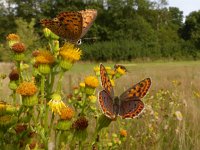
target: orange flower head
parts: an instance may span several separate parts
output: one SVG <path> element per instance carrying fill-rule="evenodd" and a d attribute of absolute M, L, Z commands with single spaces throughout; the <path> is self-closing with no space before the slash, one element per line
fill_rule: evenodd
<path fill-rule="evenodd" d="M 120 130 L 120 134 L 122 137 L 126 137 L 127 135 L 127 131 L 123 129 Z"/>
<path fill-rule="evenodd" d="M 84 81 L 86 86 L 90 87 L 95 88 L 99 86 L 99 82 L 97 78 L 98 77 L 93 76 L 89 76 L 87 77 L 86 77 Z"/>
<path fill-rule="evenodd" d="M 34 95 L 37 91 L 37 87 L 35 86 L 34 82 L 29 82 L 25 81 L 21 83 L 20 84 L 17 89 L 16 92 L 23 96 L 30 96 Z"/>
<path fill-rule="evenodd" d="M 19 53 L 23 53 L 26 49 L 24 43 L 18 42 L 20 43 L 17 43 L 13 44 L 11 48 L 14 52 Z"/>
<path fill-rule="evenodd" d="M 37 64 L 50 64 L 54 63 L 55 60 L 54 57 L 50 51 L 44 50 L 40 50 L 42 51 L 39 51 L 37 56 L 35 58 Z"/>
<path fill-rule="evenodd" d="M 60 48 L 60 52 L 59 53 L 61 57 L 62 55 L 62 58 L 69 61 L 73 63 L 74 62 L 79 60 L 82 54 L 82 51 L 78 48 L 76 48 L 73 44 L 69 43 L 65 43 L 63 46 L 63 47 Z"/>
<path fill-rule="evenodd" d="M 61 113 L 60 116 L 62 120 L 71 120 L 74 115 L 74 112 L 72 108 L 68 107 L 65 107 L 61 109 Z"/>
<path fill-rule="evenodd" d="M 16 34 L 12 34 L 14 33 L 10 34 L 5 38 L 9 41 L 20 41 L 20 37 Z"/>

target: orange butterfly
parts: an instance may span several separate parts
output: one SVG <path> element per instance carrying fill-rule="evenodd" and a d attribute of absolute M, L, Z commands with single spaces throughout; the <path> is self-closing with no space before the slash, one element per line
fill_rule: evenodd
<path fill-rule="evenodd" d="M 144 108 L 144 104 L 141 100 L 146 94 L 148 91 L 151 85 L 151 80 L 150 78 L 146 78 L 138 83 L 134 85 L 128 89 L 119 96 L 115 97 L 113 87 L 109 78 L 107 72 L 105 68 L 101 63 L 100 66 L 100 73 L 103 90 L 99 92 L 99 101 L 101 108 L 103 112 L 108 118 L 112 119 L 116 119 L 118 117 L 116 116 L 121 116 L 123 119 L 128 118 L 132 118 L 136 117 L 141 113 Z"/>
<path fill-rule="evenodd" d="M 61 37 L 66 39 L 68 41 L 73 43 L 77 43 L 77 41 L 81 39 L 87 32 L 93 23 L 96 18 L 97 14 L 97 10 L 91 9 L 85 9 L 87 10 L 76 11 L 78 12 L 73 11 L 69 12 L 62 12 L 58 14 L 55 18 L 51 19 L 42 19 L 40 22 L 43 26 L 49 28 L 52 32 Z"/>

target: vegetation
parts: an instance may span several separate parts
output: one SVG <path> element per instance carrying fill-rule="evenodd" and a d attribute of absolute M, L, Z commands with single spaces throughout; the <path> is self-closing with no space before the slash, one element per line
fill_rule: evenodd
<path fill-rule="evenodd" d="M 88 34 L 83 38 L 85 55 L 84 56 L 84 60 L 130 60 L 142 58 L 147 58 L 151 60 L 160 59 L 164 58 L 177 60 L 184 59 L 194 60 L 199 59 L 200 45 L 199 22 L 200 11 L 193 12 L 187 16 L 183 23 L 183 12 L 175 7 L 171 7 L 167 8 L 167 0 L 164 0 L 156 2 L 152 2 L 148 0 L 131 0 L 133 1 L 125 0 L 109 0 L 106 2 L 102 0 L 78 0 L 74 1 L 68 0 L 54 0 L 50 1 L 42 0 L 43 1 L 31 0 L 24 1 L 16 0 L 7 0 L 1 2 L 0 33 L 1 37 L 5 37 L 8 33 L 17 32 L 22 37 L 30 30 L 30 39 L 38 40 L 37 45 L 44 45 L 44 38 L 41 33 L 41 26 L 38 21 L 43 18 L 53 18 L 61 11 L 74 10 L 78 10 L 90 8 L 97 9 L 98 11 L 98 17 Z M 25 44 L 29 47 L 30 45 L 30 50 L 34 50 L 35 46 L 24 40 Z M 5 44 L 0 47 L 0 52 L 3 53 L 5 48 Z M 5 39 L 1 38 L 0 42 L 5 43 Z M 23 23 L 17 20 L 23 20 Z M 2 58 L 0 59 L 4 60 L 7 58 Z M 26 31 L 19 29 L 25 29 Z M 40 33 L 39 35 L 35 33 Z"/>
<path fill-rule="evenodd" d="M 0 149 L 81 149 L 106 149 L 110 150 L 121 149 L 127 150 L 134 149 L 175 149 L 186 150 L 200 148 L 200 130 L 198 122 L 200 121 L 200 89 L 199 66 L 200 38 L 199 25 L 200 11 L 191 13 L 183 23 L 183 13 L 177 8 L 171 7 L 167 9 L 167 1 L 151 2 L 147 0 L 108 0 L 106 4 L 104 0 L 57 0 L 45 1 L 29 0 L 25 1 L 15 0 L 6 0 L 0 2 L 0 33 L 1 37 L 0 54 L 0 60 L 13 62 L 1 65 L 0 70 Z M 98 102 L 99 101 L 98 92 L 102 90 L 100 76 L 99 63 L 94 61 L 107 61 L 106 69 L 117 96 L 134 84 L 149 76 L 152 81 L 152 85 L 147 96 L 141 99 L 145 104 L 145 110 L 135 119 L 122 119 L 118 116 L 114 121 L 103 114 Z M 80 46 L 65 42 L 47 28 L 42 29 L 38 21 L 42 18 L 53 18 L 59 11 L 87 9 L 85 8 L 94 8 L 98 10 L 98 16 L 94 25 L 83 40 L 84 44 Z M 160 63 L 160 61 L 170 60 L 196 60 L 165 63 Z M 147 61 L 155 60 L 154 62 L 142 63 L 132 63 L 131 60 Z M 114 61 L 121 61 L 124 66 L 112 67 L 115 65 Z M 84 60 L 92 60 L 93 63 L 87 61 L 76 64 L 74 63 L 82 58 Z"/>

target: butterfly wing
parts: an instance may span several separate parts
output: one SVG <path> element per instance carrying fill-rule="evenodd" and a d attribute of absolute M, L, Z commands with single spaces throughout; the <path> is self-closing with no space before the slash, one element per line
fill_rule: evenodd
<path fill-rule="evenodd" d="M 64 38 L 68 41 L 73 42 L 77 42 L 80 38 L 82 31 L 82 25 L 83 21 L 82 14 L 78 12 L 62 12 L 57 15 L 56 18 L 52 19 L 44 19 L 40 21 L 42 25 L 48 28 L 53 32 L 59 36 Z"/>
<path fill-rule="evenodd" d="M 121 101 L 120 107 L 119 114 L 122 118 L 123 119 L 128 118 L 132 118 L 136 117 L 141 113 L 144 108 L 144 103 L 139 99 L 131 99 L 133 100 L 125 101 Z"/>
<path fill-rule="evenodd" d="M 120 95 L 120 100 L 122 101 L 126 101 L 136 99 L 140 99 L 144 97 L 148 91 L 151 85 L 151 79 L 149 78 L 147 78 L 143 80 L 133 86 Z"/>
<path fill-rule="evenodd" d="M 116 117 L 116 113 L 113 106 L 114 104 L 113 105 L 113 100 L 108 93 L 104 90 L 103 90 L 99 92 L 99 102 L 102 110 L 105 115 L 111 119 L 115 119 Z"/>
<path fill-rule="evenodd" d="M 97 16 L 97 10 L 91 9 L 85 9 L 87 10 L 78 11 L 82 14 L 83 22 L 82 29 L 82 33 L 80 37 L 81 38 L 87 33 L 89 29 L 92 25 Z"/>
<path fill-rule="evenodd" d="M 101 82 L 102 86 L 105 90 L 111 97 L 113 100 L 114 96 L 114 92 L 113 87 L 110 80 L 106 70 L 104 66 L 102 65 L 104 64 L 100 64 L 100 72 Z"/>
<path fill-rule="evenodd" d="M 133 118 L 137 116 L 141 113 L 144 108 L 144 104 L 141 100 L 146 94 L 148 90 L 149 89 L 151 84 L 151 80 L 150 78 L 146 78 L 133 86 L 124 92 L 120 97 L 120 101 L 119 114 L 123 119 L 126 118 Z"/>

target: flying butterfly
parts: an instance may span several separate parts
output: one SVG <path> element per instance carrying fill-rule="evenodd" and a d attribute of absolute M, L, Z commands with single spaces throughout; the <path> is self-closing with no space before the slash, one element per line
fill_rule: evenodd
<path fill-rule="evenodd" d="M 99 92 L 99 102 L 102 110 L 105 115 L 111 119 L 116 119 L 117 116 L 121 116 L 123 119 L 128 118 L 132 118 L 136 117 L 141 113 L 144 108 L 144 104 L 141 100 L 141 98 L 143 98 L 145 96 L 149 89 L 151 84 L 151 79 L 149 78 L 147 78 L 134 85 L 130 88 L 128 89 L 118 97 L 114 97 L 114 92 L 113 87 L 109 78 L 106 70 L 102 63 L 101 65 L 100 63 L 100 70 L 101 82 L 102 86 L 104 89 L 103 90 Z"/>
<path fill-rule="evenodd" d="M 85 9 L 87 10 L 83 10 L 75 12 L 76 11 L 63 12 L 59 13 L 55 18 L 51 19 L 42 19 L 40 22 L 43 26 L 48 28 L 49 29 L 54 33 L 59 36 L 65 39 L 70 42 L 75 43 L 83 37 L 87 32 L 92 25 L 97 15 L 97 10 L 91 9 Z"/>

